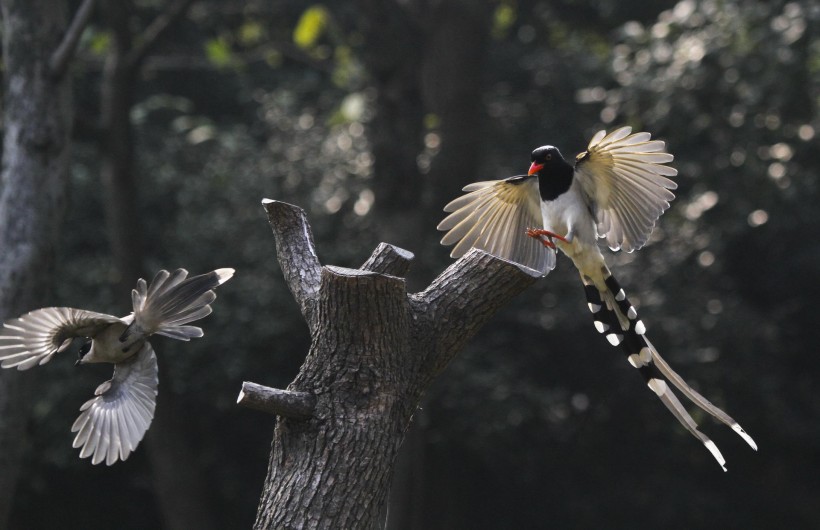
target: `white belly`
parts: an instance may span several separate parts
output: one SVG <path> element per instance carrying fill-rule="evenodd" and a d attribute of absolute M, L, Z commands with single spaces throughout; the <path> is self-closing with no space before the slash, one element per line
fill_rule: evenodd
<path fill-rule="evenodd" d="M 605 266 L 603 257 L 597 245 L 596 228 L 596 222 L 582 197 L 575 181 L 569 190 L 552 201 L 541 202 L 541 210 L 544 229 L 569 238 L 571 243 L 564 243 L 556 239 L 554 241 L 557 247 L 572 260 L 582 275 L 591 275 L 595 277 L 599 275 L 601 266 Z"/>

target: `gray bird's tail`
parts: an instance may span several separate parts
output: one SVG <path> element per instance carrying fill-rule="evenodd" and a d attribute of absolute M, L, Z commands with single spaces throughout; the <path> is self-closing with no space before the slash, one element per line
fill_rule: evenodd
<path fill-rule="evenodd" d="M 649 387 L 687 430 L 704 444 L 725 471 L 725 460 L 715 444 L 704 434 L 698 430 L 698 425 L 683 406 L 668 384 L 669 382 L 696 405 L 715 418 L 729 426 L 743 438 L 756 451 L 756 443 L 740 426 L 736 421 L 688 385 L 663 359 L 645 335 L 646 328 L 615 278 L 605 266 L 603 272 L 604 286 L 597 285 L 589 277 L 582 274 L 589 308 L 592 313 L 596 329 L 603 334 L 612 345 L 621 347 L 631 365 L 639 370 Z"/>
<path fill-rule="evenodd" d="M 178 269 L 172 273 L 161 269 L 148 286 L 143 278 L 138 281 L 137 286 L 132 292 L 134 318 L 133 322 L 119 339 L 125 343 L 129 335 L 136 334 L 146 337 L 153 334 L 157 334 L 184 341 L 203 336 L 203 330 L 199 327 L 186 325 L 210 314 L 212 310 L 209 304 L 216 300 L 215 288 L 231 278 L 235 271 L 231 268 L 222 268 L 208 273 L 187 278 L 188 272 L 184 269 Z"/>

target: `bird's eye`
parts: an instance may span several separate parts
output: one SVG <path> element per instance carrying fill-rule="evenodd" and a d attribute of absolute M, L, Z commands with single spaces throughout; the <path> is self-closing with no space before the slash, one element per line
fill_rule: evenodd
<path fill-rule="evenodd" d="M 89 352 L 91 348 L 91 341 L 88 341 L 81 346 L 78 352 L 80 356 L 82 356 Z"/>
<path fill-rule="evenodd" d="M 552 159 L 552 155 L 548 153 L 548 154 L 545 155 L 545 160 L 550 160 Z"/>

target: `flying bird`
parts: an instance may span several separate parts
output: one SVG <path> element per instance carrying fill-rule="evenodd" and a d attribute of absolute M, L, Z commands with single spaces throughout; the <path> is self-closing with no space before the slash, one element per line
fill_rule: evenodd
<path fill-rule="evenodd" d="M 90 457 L 93 464 L 104 462 L 109 466 L 120 460 L 126 460 L 142 439 L 153 419 L 158 385 L 158 373 L 156 356 L 148 338 L 155 334 L 185 341 L 203 336 L 203 329 L 188 324 L 210 314 L 216 295 L 213 289 L 233 277 L 234 269 L 225 268 L 189 278 L 186 269 L 178 269 L 172 273 L 160 269 L 149 285 L 141 278 L 132 292 L 133 313 L 121 318 L 110 315 L 66 307 L 52 307 L 34 310 L 18 318 L 7 320 L 0 331 L 0 367 L 24 370 L 49 362 L 54 355 L 67 350 L 76 337 L 89 339 L 80 349 L 77 365 L 92 363 L 111 363 L 115 365 L 112 379 L 99 385 L 93 398 L 82 405 L 80 414 L 70 430 L 77 433 L 73 443 L 73 448 L 81 448 L 80 458 Z"/>
<path fill-rule="evenodd" d="M 622 127 L 608 134 L 603 130 L 594 135 L 585 151 L 576 156 L 574 166 L 567 162 L 556 147 L 547 144 L 532 151 L 529 173 L 500 180 L 477 182 L 462 188 L 467 193 L 447 204 L 443 210 L 450 213 L 437 227 L 446 233 L 440 243 L 454 246 L 450 256 L 458 258 L 474 247 L 548 274 L 556 265 L 556 248 L 571 259 L 580 273 L 595 327 L 614 346 L 620 346 L 632 366 L 638 369 L 649 387 L 687 430 L 704 444 L 725 471 L 725 460 L 715 444 L 704 434 L 673 392 L 670 384 L 703 410 L 732 428 L 756 451 L 756 444 L 737 422 L 688 385 L 664 360 L 646 336 L 646 327 L 608 267 L 597 243 L 598 238 L 605 238 L 610 249 L 630 252 L 639 249 L 646 243 L 658 219 L 669 206 L 676 184 L 669 177 L 677 176 L 677 171 L 667 165 L 674 157 L 665 151 L 664 141 L 652 140 L 648 132 L 632 133 L 631 127 Z"/>

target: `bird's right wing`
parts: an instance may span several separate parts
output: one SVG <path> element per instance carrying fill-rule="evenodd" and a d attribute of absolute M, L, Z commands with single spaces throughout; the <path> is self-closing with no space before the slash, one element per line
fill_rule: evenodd
<path fill-rule="evenodd" d="M 148 286 L 143 278 L 138 281 L 137 288 L 132 291 L 132 298 L 134 313 L 134 322 L 123 335 L 124 340 L 129 333 L 137 333 L 146 337 L 154 333 L 185 341 L 203 336 L 203 332 L 201 328 L 187 324 L 211 314 L 212 310 L 209 304 L 216 299 L 215 288 L 231 278 L 235 271 L 230 268 L 223 268 L 204 274 L 188 278 L 186 269 L 178 269 L 172 273 L 161 269 Z"/>
<path fill-rule="evenodd" d="M 110 315 L 66 307 L 49 307 L 30 312 L 18 318 L 6 321 L 0 331 L 0 367 L 7 368 L 16 367 L 19 371 L 47 363 L 55 353 L 64 351 L 75 337 L 92 337 L 102 328 L 121 320 Z"/>
<path fill-rule="evenodd" d="M 158 373 L 156 357 L 150 344 L 145 342 L 139 352 L 125 361 L 116 364 L 112 379 L 100 385 L 95 392 L 96 397 L 88 401 L 79 409 L 82 411 L 70 430 L 77 433 L 73 443 L 73 448 L 81 448 L 80 458 L 91 457 L 93 465 L 104 461 L 109 466 L 119 460 L 126 460 L 142 439 L 151 424 L 154 414 L 158 384 Z"/>
<path fill-rule="evenodd" d="M 627 252 L 639 249 L 647 242 L 657 220 L 670 205 L 675 196 L 670 190 L 676 189 L 677 184 L 668 178 L 677 175 L 677 170 L 666 165 L 673 160 L 673 155 L 666 152 L 664 141 L 650 140 L 650 134 L 645 132 L 631 134 L 631 127 L 623 127 L 607 135 L 605 131 L 598 132 L 591 140 L 586 151 L 578 155 L 575 170 L 575 177 L 578 181 L 596 215 L 598 236 L 606 238 L 608 246 L 614 250 L 622 249 Z"/>
<path fill-rule="evenodd" d="M 545 274 L 555 267 L 555 251 L 526 235 L 527 228 L 543 228 L 537 176 L 516 176 L 504 180 L 477 182 L 462 188 L 467 193 L 444 206 L 444 210 L 451 213 L 438 225 L 437 230 L 447 231 L 441 241 L 443 245 L 456 244 L 450 255 L 455 258 L 461 257 L 471 248 L 482 249 L 489 253 L 521 264 Z"/>

